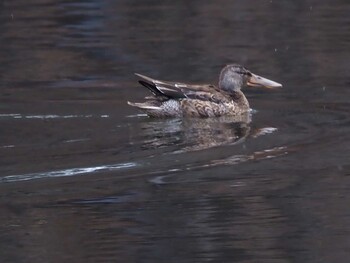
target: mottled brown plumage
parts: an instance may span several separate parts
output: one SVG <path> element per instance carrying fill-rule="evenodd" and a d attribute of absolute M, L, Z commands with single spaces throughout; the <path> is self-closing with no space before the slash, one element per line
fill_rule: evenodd
<path fill-rule="evenodd" d="M 128 102 L 129 105 L 137 107 L 145 112 L 150 116 L 155 117 L 208 117 L 231 116 L 235 116 L 249 112 L 249 103 L 245 96 L 241 90 L 241 86 L 247 86 L 281 87 L 281 84 L 272 81 L 261 77 L 254 74 L 239 65 L 232 64 L 223 68 L 220 74 L 219 83 L 218 87 L 209 84 L 197 85 L 157 80 L 140 74 L 135 74 L 142 79 L 138 82 L 153 93 L 153 97 L 146 97 L 146 102 L 140 103 L 136 103 Z"/>

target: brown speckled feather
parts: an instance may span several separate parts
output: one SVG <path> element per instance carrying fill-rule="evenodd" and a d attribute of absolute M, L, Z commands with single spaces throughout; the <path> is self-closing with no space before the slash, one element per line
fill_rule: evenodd
<path fill-rule="evenodd" d="M 192 117 L 216 117 L 226 115 L 236 115 L 235 109 L 236 107 L 234 103 L 233 102 L 221 103 L 217 103 L 209 101 L 205 101 L 197 99 L 184 99 L 180 101 L 183 112 Z"/>
<path fill-rule="evenodd" d="M 175 82 L 157 80 L 140 74 L 135 74 L 140 78 L 139 83 L 150 90 L 154 96 L 152 97 L 146 97 L 146 101 L 142 103 L 136 103 L 128 102 L 129 105 L 137 107 L 146 112 L 149 116 L 158 117 L 184 117 L 182 116 L 201 117 L 236 116 L 249 112 L 249 105 L 248 101 L 241 90 L 242 87 L 248 85 L 252 86 L 281 87 L 281 84 L 275 82 L 254 74 L 238 64 L 231 64 L 223 68 L 220 74 L 218 87 L 209 84 L 197 85 Z"/>
<path fill-rule="evenodd" d="M 232 99 L 231 95 L 227 92 L 219 89 L 214 85 L 208 84 L 197 85 L 174 82 L 156 80 L 140 74 L 135 74 L 142 79 L 138 82 L 147 88 L 155 95 L 151 97 L 146 97 L 146 102 L 142 103 L 133 103 L 129 102 L 129 105 L 137 107 L 145 111 L 149 116 L 158 117 L 184 116 L 199 117 L 213 117 L 225 115 L 237 115 L 236 106 Z"/>
<path fill-rule="evenodd" d="M 166 97 L 176 99 L 185 98 L 196 99 L 205 101 L 209 101 L 217 103 L 227 103 L 231 101 L 230 97 L 228 93 L 224 91 L 219 89 L 215 86 L 210 84 L 204 84 L 198 85 L 188 84 L 177 82 L 164 81 L 156 80 L 140 74 L 135 74 L 143 79 L 140 83 L 150 89 L 155 96 L 160 96 L 162 95 Z"/>

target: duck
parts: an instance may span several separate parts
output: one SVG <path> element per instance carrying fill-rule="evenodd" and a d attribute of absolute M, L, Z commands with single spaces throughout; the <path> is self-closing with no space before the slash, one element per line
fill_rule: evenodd
<path fill-rule="evenodd" d="M 248 101 L 241 89 L 245 87 L 281 88 L 282 84 L 273 81 L 255 74 L 238 64 L 228 64 L 221 71 L 219 77 L 218 85 L 206 84 L 189 84 L 180 82 L 157 80 L 141 74 L 135 73 L 139 80 L 139 84 L 148 89 L 152 94 L 152 96 L 147 96 L 145 102 L 126 102 L 131 106 L 138 108 L 150 117 L 160 118 L 173 117 L 181 118 L 184 117 L 195 117 L 202 118 L 228 116 L 236 116 L 250 112 L 250 106 Z"/>

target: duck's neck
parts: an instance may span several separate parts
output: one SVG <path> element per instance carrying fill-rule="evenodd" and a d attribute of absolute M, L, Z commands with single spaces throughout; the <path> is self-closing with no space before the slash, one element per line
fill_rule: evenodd
<path fill-rule="evenodd" d="M 249 110 L 249 103 L 243 92 L 240 90 L 236 91 L 233 91 L 233 93 L 231 93 L 231 96 L 234 102 L 238 104 L 241 109 Z"/>

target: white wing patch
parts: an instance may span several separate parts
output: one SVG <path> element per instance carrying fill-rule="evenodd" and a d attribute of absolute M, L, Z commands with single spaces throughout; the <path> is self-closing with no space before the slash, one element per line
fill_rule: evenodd
<path fill-rule="evenodd" d="M 159 88 L 161 91 L 165 90 L 173 92 L 175 91 L 172 89 L 167 88 L 163 87 L 159 87 Z"/>
<path fill-rule="evenodd" d="M 176 88 L 185 88 L 188 86 L 185 84 L 180 84 L 176 83 L 174 84 Z"/>

